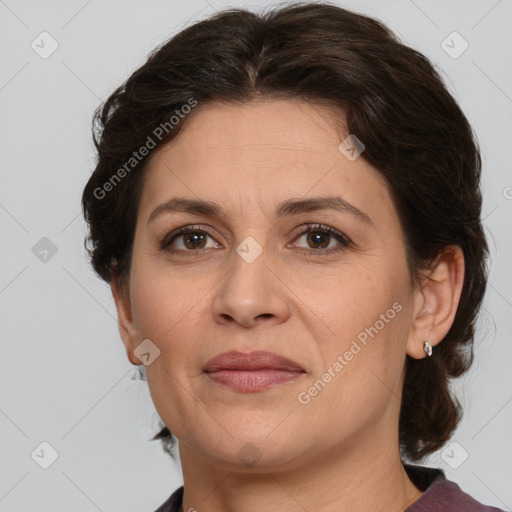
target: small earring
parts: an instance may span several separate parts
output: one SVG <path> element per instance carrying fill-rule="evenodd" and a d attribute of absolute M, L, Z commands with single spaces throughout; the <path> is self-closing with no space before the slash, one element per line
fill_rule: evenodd
<path fill-rule="evenodd" d="M 424 344 L 424 350 L 428 357 L 431 357 L 432 355 L 432 347 L 428 341 L 425 341 Z"/>
<path fill-rule="evenodd" d="M 131 378 L 132 381 L 147 381 L 144 365 L 136 365 L 134 369 L 133 370 Z"/>

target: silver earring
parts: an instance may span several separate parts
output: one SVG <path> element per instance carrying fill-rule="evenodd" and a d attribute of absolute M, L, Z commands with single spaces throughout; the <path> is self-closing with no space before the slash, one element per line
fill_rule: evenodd
<path fill-rule="evenodd" d="M 431 357 L 432 355 L 432 347 L 428 341 L 425 341 L 424 344 L 424 350 L 428 357 Z"/>
<path fill-rule="evenodd" d="M 136 365 L 136 366 L 133 370 L 132 376 L 131 379 L 133 381 L 147 381 L 144 365 Z"/>

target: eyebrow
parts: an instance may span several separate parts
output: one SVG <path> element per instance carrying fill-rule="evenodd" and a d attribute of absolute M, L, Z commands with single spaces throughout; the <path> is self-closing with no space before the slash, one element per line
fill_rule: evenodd
<path fill-rule="evenodd" d="M 304 199 L 291 199 L 279 203 L 275 211 L 275 217 L 282 218 L 288 216 L 315 211 L 332 209 L 349 215 L 375 229 L 374 223 L 368 215 L 356 207 L 340 196 L 320 196 Z M 222 217 L 224 214 L 222 207 L 216 203 L 208 201 L 181 197 L 176 197 L 161 204 L 153 210 L 148 219 L 148 223 L 158 216 L 165 213 L 173 213 L 180 212 L 212 217 Z"/>

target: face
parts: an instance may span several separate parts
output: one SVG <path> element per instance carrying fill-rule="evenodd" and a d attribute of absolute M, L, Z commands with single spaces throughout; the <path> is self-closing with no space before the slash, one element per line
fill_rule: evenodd
<path fill-rule="evenodd" d="M 370 438 L 395 442 L 405 358 L 412 325 L 414 302 L 400 223 L 386 181 L 362 156 L 351 160 L 338 147 L 345 138 L 339 112 L 297 101 L 271 100 L 243 105 L 199 105 L 187 120 L 178 136 L 152 156 L 139 205 L 127 299 L 121 305 L 125 312 L 123 338 L 132 363 L 141 364 L 132 354 L 143 340 L 149 339 L 153 361 L 146 368 L 149 390 L 160 417 L 180 441 L 180 446 L 218 467 L 243 469 L 248 456 L 259 460 L 252 471 L 289 467 L 355 447 L 367 446 Z M 228 352 L 267 351 L 293 361 L 296 372 L 270 356 L 252 360 L 256 368 L 247 369 L 251 357 L 239 360 L 238 371 L 228 366 L 237 358 L 224 358 L 224 371 L 207 364 L 213 357 Z M 195 208 L 183 201 L 177 209 L 170 201 L 177 198 L 207 202 L 216 208 Z"/>

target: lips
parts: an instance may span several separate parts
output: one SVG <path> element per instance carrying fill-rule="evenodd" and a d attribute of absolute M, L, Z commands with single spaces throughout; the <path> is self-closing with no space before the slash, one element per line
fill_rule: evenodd
<path fill-rule="evenodd" d="M 278 384 L 290 383 L 303 376 L 306 372 L 299 364 L 285 357 L 271 352 L 261 351 L 256 351 L 249 353 L 243 353 L 235 351 L 231 351 L 219 355 L 208 361 L 203 371 L 213 382 L 236 391 L 247 392 L 253 392 L 262 391 Z"/>
<path fill-rule="evenodd" d="M 305 370 L 297 363 L 283 356 L 271 352 L 263 351 L 254 351 L 246 354 L 236 351 L 223 353 L 218 355 L 208 361 L 205 366 L 204 371 L 208 373 L 224 370 L 254 371 L 257 370 L 282 370 L 290 372 L 305 372 Z"/>

